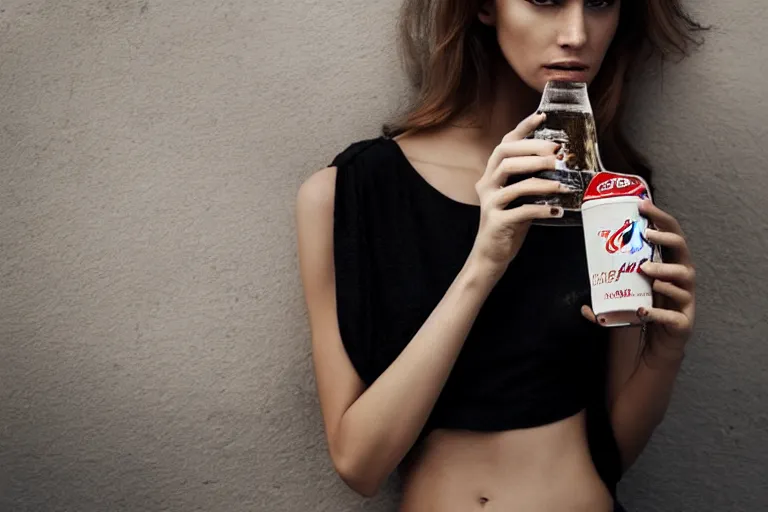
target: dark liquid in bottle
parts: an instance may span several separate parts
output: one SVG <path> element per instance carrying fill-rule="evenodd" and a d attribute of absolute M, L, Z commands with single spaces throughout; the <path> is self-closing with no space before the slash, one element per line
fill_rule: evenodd
<path fill-rule="evenodd" d="M 530 138 L 554 141 L 562 146 L 558 154 L 562 157 L 555 170 L 547 170 L 525 175 L 511 176 L 507 183 L 509 185 L 531 177 L 535 177 L 557 181 L 577 188 L 573 193 L 521 197 L 509 204 L 507 208 L 512 208 L 525 204 L 537 204 L 563 207 L 565 216 L 561 219 L 537 220 L 537 224 L 564 225 L 577 225 L 581 223 L 580 209 L 584 192 L 592 178 L 600 170 L 597 145 L 597 137 L 594 119 L 591 113 L 572 111 L 555 110 L 545 111 L 547 118 Z"/>

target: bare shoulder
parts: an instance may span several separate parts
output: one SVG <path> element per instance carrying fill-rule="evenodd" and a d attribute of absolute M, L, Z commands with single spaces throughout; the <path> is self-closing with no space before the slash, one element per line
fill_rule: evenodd
<path fill-rule="evenodd" d="M 302 216 L 306 214 L 314 215 L 332 213 L 333 209 L 335 193 L 335 186 L 337 167 L 327 167 L 316 172 L 304 181 L 300 187 L 297 196 L 297 216 Z"/>
<path fill-rule="evenodd" d="M 301 185 L 297 194 L 295 209 L 298 252 L 301 273 L 308 293 L 324 288 L 331 282 L 332 273 L 333 223 L 336 167 L 329 167 L 314 173 Z"/>

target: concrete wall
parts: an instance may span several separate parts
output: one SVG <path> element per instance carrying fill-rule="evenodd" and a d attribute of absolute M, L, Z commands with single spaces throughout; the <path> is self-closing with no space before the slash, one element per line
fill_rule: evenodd
<path fill-rule="evenodd" d="M 381 122 L 400 108 L 407 91 L 392 45 L 398 0 L 306 0 L 1 0 L 0 5 L 0 510 L 25 511 L 291 511 L 392 510 L 396 483 L 378 498 L 364 501 L 347 490 L 334 475 L 326 455 L 310 362 L 308 332 L 295 258 L 293 203 L 298 184 L 348 143 L 375 134 Z M 629 116 L 634 138 L 658 168 L 659 202 L 682 218 L 697 257 L 700 279 L 698 329 L 666 422 L 621 489 L 630 508 L 645 511 L 763 510 L 768 506 L 766 433 L 768 426 L 766 315 L 767 176 L 758 149 L 766 138 L 766 35 L 762 30 L 768 11 L 765 0 L 698 1 L 694 7 L 702 21 L 718 24 L 698 56 L 666 72 L 664 83 L 651 68 Z"/>

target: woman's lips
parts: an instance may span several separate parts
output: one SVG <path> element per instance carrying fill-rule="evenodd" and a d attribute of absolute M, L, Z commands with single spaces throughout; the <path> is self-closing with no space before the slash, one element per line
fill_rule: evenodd
<path fill-rule="evenodd" d="M 563 69 L 545 66 L 544 69 L 548 80 L 579 82 L 587 82 L 589 77 L 588 70 L 586 69 Z"/>

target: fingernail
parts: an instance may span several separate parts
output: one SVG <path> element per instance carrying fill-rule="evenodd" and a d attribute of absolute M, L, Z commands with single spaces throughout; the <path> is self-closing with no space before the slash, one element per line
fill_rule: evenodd
<path fill-rule="evenodd" d="M 550 211 L 551 215 L 555 217 L 562 217 L 563 213 L 563 209 L 559 207 L 552 207 Z"/>
<path fill-rule="evenodd" d="M 637 315 L 640 319 L 644 319 L 648 317 L 649 313 L 648 310 L 642 307 L 637 310 Z"/>
<path fill-rule="evenodd" d="M 555 148 L 554 149 L 554 153 L 558 153 L 562 148 L 562 144 L 556 144 Z"/>
<path fill-rule="evenodd" d="M 558 154 L 556 158 L 558 159 L 556 160 L 562 160 L 564 159 L 564 155 L 561 153 L 562 154 Z"/>

